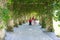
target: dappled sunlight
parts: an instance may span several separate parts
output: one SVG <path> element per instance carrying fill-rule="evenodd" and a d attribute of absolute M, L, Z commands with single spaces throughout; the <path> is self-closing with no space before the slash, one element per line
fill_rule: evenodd
<path fill-rule="evenodd" d="M 57 25 L 60 24 L 60 21 L 58 21 L 54 20 L 54 17 L 53 19 L 53 27 L 55 31 L 56 36 L 57 35 L 60 35 L 60 27 Z M 54 12 L 54 16 L 56 16 L 56 15 L 59 10 L 57 10 Z"/>
<path fill-rule="evenodd" d="M 58 27 L 59 22 L 57 22 L 53 20 L 53 27 L 55 31 L 56 36 L 57 35 L 60 35 L 60 27 Z"/>

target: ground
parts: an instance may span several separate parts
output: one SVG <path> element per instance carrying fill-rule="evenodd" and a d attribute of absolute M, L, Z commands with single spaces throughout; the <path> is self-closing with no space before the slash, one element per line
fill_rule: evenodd
<path fill-rule="evenodd" d="M 12 29 L 15 31 L 11 32 L 6 32 L 6 35 L 5 40 L 52 40 L 54 39 L 50 37 L 50 36 L 43 32 L 43 30 L 41 30 L 41 26 L 39 25 L 35 25 L 29 26 L 28 23 L 25 24 L 17 26 L 19 27 L 17 28 Z"/>

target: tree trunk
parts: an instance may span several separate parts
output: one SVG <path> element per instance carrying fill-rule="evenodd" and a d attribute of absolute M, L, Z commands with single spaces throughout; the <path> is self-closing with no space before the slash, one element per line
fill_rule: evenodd
<path fill-rule="evenodd" d="M 0 40 L 5 40 L 5 30 L 4 29 L 0 29 Z"/>
<path fill-rule="evenodd" d="M 46 24 L 45 26 L 45 16 L 43 15 L 41 15 L 41 20 L 40 18 L 41 22 L 40 20 L 42 27 L 43 28 L 45 28 Z"/>
<path fill-rule="evenodd" d="M 19 23 L 19 19 L 17 17 L 14 21 L 14 26 L 17 27 L 18 27 Z"/>
<path fill-rule="evenodd" d="M 46 30 L 50 32 L 54 31 L 53 30 L 53 26 L 52 17 L 48 15 L 47 16 L 48 19 L 46 21 Z"/>
<path fill-rule="evenodd" d="M 6 39 L 5 38 L 5 24 L 0 18 L 0 40 Z"/>
<path fill-rule="evenodd" d="M 9 19 L 11 20 L 8 20 L 7 27 L 7 31 L 13 31 L 14 24 L 14 20 L 13 19 Z"/>

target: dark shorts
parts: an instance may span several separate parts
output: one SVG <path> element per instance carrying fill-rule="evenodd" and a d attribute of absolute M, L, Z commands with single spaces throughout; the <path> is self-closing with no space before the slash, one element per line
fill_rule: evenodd
<path fill-rule="evenodd" d="M 30 23 L 29 21 L 29 25 L 32 25 L 31 21 Z"/>

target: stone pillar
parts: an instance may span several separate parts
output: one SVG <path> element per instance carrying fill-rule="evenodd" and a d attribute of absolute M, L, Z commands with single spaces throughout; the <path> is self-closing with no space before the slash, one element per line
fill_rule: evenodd
<path fill-rule="evenodd" d="M 52 17 L 48 15 L 47 16 L 48 19 L 46 21 L 46 30 L 49 32 L 53 32 L 53 24 Z"/>

